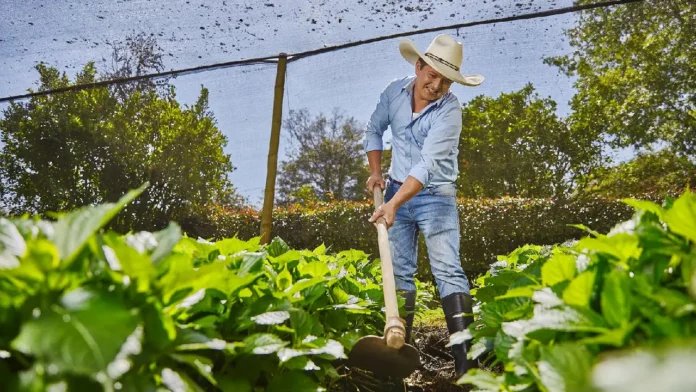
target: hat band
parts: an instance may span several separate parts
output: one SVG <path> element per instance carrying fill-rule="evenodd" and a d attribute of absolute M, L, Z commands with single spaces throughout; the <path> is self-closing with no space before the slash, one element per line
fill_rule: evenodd
<path fill-rule="evenodd" d="M 450 63 L 443 59 L 430 53 L 425 53 L 425 57 L 426 56 L 439 62 L 449 67 L 458 72 L 459 72 L 459 67 L 451 63 Z"/>

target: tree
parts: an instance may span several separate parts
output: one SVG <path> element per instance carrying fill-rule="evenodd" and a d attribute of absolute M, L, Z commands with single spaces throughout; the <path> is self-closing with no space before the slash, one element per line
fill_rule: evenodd
<path fill-rule="evenodd" d="M 144 75 L 150 72 L 164 72 L 163 51 L 158 45 L 153 33 L 146 35 L 142 32 L 131 36 L 127 36 L 124 41 L 107 41 L 107 45 L 112 48 L 110 60 L 102 58 L 105 68 L 101 79 L 106 80 L 122 79 Z M 155 79 L 146 78 L 124 83 L 115 84 L 110 86 L 121 98 L 125 98 L 134 91 L 145 91 L 151 89 L 158 89 L 161 94 L 166 95 L 169 88 L 170 76 Z"/>
<path fill-rule="evenodd" d="M 279 204 L 301 203 L 303 200 L 314 199 L 322 201 L 341 200 L 358 200 L 365 197 L 365 183 L 369 175 L 362 143 L 364 131 L 353 117 L 346 117 L 336 109 L 329 118 L 321 113 L 313 118 L 306 109 L 290 112 L 289 117 L 283 124 L 290 136 L 290 146 L 287 151 L 288 159 L 282 162 L 278 181 L 279 185 Z"/>
<path fill-rule="evenodd" d="M 577 91 L 571 102 L 573 113 L 570 119 L 573 126 L 606 137 L 613 147 L 648 146 L 660 141 L 665 142 L 679 152 L 694 155 L 696 151 L 696 69 L 694 62 L 696 55 L 696 3 L 691 0 L 647 0 L 642 2 L 613 7 L 604 7 L 582 12 L 578 25 L 566 32 L 575 51 L 570 55 L 545 59 L 546 63 L 556 65 L 569 76 L 577 77 L 575 84 Z M 583 0 L 578 3 L 590 3 L 596 0 Z"/>
<path fill-rule="evenodd" d="M 575 132 L 560 118 L 555 114 L 556 103 L 550 99 L 540 99 L 530 83 L 519 91 L 501 94 L 498 98 L 479 96 L 463 106 L 463 127 L 459 145 L 459 194 L 466 197 L 494 197 L 509 196 L 532 197 L 564 196 L 577 183 L 580 178 L 599 162 L 601 144 L 582 132 Z"/>
<path fill-rule="evenodd" d="M 233 204 L 241 202 L 227 176 L 233 169 L 229 156 L 222 152 L 227 140 L 216 126 L 214 117 L 208 109 L 208 91 L 203 87 L 195 105 L 183 107 L 177 102 L 174 87 L 169 86 L 164 94 L 153 87 L 142 83 L 139 88 L 124 90 L 103 87 L 34 97 L 26 102 L 13 102 L 5 111 L 0 123 L 3 146 L 0 155 L 0 180 L 4 186 L 2 198 L 7 210 L 14 214 L 60 212 L 83 206 L 115 201 L 129 190 L 150 182 L 148 189 L 114 220 L 113 228 L 122 231 L 131 229 L 154 230 L 163 227 L 170 220 L 185 220 L 193 209 L 207 203 Z M 39 63 L 36 67 L 40 77 L 40 91 L 69 86 L 71 82 L 65 74 L 61 75 L 57 69 Z M 80 84 L 96 82 L 100 77 L 94 65 L 90 61 L 77 76 L 74 83 Z"/>
<path fill-rule="evenodd" d="M 666 195 L 677 196 L 681 194 L 687 186 L 693 188 L 696 184 L 696 164 L 685 156 L 681 156 L 666 148 L 657 152 L 641 153 L 631 160 L 612 167 L 602 168 L 592 175 L 592 178 L 585 190 L 586 194 L 593 194 L 613 198 L 623 198 L 627 197 L 636 198 L 655 196 L 661 198 Z"/>

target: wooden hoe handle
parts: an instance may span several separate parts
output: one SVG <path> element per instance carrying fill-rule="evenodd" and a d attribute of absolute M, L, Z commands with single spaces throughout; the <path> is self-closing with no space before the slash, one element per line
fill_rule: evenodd
<path fill-rule="evenodd" d="M 386 307 L 386 324 L 384 333 L 387 344 L 390 348 L 399 349 L 405 344 L 405 332 L 404 321 L 399 317 L 393 268 L 388 237 L 386 222 L 384 218 L 380 217 L 375 223 L 378 234 L 378 240 L 382 271 L 383 287 L 384 298 Z M 382 191 L 378 185 L 373 188 L 375 209 L 380 208 L 383 203 L 383 198 Z"/>

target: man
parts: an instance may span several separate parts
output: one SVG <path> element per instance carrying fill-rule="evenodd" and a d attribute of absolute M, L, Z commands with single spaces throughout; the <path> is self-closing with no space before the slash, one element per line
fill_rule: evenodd
<path fill-rule="evenodd" d="M 462 44 L 447 35 L 437 35 L 423 55 L 410 40 L 403 40 L 399 46 L 402 56 L 415 67 L 415 76 L 393 80 L 383 91 L 368 124 L 364 144 L 372 174 L 366 184 L 371 193 L 376 185 L 385 190 L 385 202 L 369 220 L 374 223 L 382 215 L 387 223 L 397 291 L 405 299 L 407 342 L 410 342 L 416 294 L 414 278 L 417 267 L 417 243 L 419 231 L 423 233 L 431 268 L 436 281 L 450 334 L 463 330 L 473 321 L 469 282 L 463 271 L 459 256 L 460 232 L 455 183 L 458 173 L 458 144 L 462 126 L 462 114 L 459 100 L 448 90 L 454 81 L 467 86 L 478 86 L 484 79 L 479 75 L 461 75 L 460 70 L 463 58 Z M 386 184 L 381 173 L 382 135 L 389 125 L 392 132 L 392 160 Z M 466 355 L 470 342 L 452 347 L 457 377 L 463 374 L 476 363 L 467 360 Z M 462 312 L 470 315 L 462 317 Z"/>

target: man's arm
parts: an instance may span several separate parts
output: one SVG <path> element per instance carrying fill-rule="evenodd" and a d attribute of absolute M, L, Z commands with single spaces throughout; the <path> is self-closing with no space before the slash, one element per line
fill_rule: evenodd
<path fill-rule="evenodd" d="M 367 154 L 370 170 L 370 175 L 366 185 L 368 190 L 372 192 L 375 185 L 379 186 L 384 189 L 385 185 L 381 169 L 381 161 L 383 146 L 383 135 L 389 124 L 389 116 L 390 88 L 393 82 L 384 89 L 380 96 L 378 103 L 369 120 L 365 134 L 364 145 L 364 149 Z"/>
<path fill-rule="evenodd" d="M 370 192 L 372 192 L 375 185 L 379 185 L 381 189 L 385 189 L 385 184 L 383 179 L 381 166 L 382 150 L 374 150 L 367 153 L 370 171 L 370 177 L 367 183 L 367 187 Z"/>

